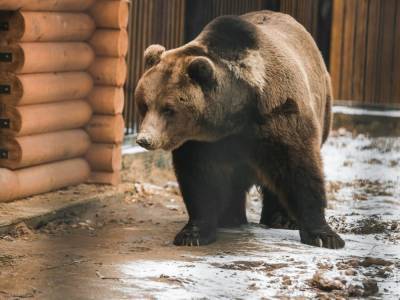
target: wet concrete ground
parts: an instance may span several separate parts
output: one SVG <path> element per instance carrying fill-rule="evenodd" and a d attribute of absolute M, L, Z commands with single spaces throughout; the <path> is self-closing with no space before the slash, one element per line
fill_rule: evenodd
<path fill-rule="evenodd" d="M 72 215 L 33 230 L 21 224 L 11 233 L 0 238 L 0 299 L 267 299 L 340 299 L 368 297 L 372 299 L 400 299 L 400 139 L 395 137 L 385 138 L 380 137 L 370 138 L 362 135 L 354 136 L 344 130 L 334 132 L 323 149 L 329 202 L 328 214 L 330 222 L 343 236 L 347 244 L 341 251 L 316 248 L 300 244 L 298 231 L 268 229 L 257 225 L 261 204 L 255 189 L 248 196 L 248 214 L 251 224 L 240 228 L 220 230 L 217 243 L 209 246 L 188 248 L 174 247 L 171 242 L 175 234 L 185 223 L 187 217 L 173 175 L 169 169 L 170 160 L 161 154 L 146 156 L 130 156 L 125 158 L 124 185 L 131 186 L 124 199 L 98 203 L 82 215 Z"/>

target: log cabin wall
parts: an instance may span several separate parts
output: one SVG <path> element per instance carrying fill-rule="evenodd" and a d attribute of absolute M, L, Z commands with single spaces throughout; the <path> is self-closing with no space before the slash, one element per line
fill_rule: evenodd
<path fill-rule="evenodd" d="M 122 115 L 124 100 L 123 86 L 125 82 L 127 71 L 125 57 L 128 46 L 128 36 L 126 30 L 129 13 L 128 3 L 124 0 L 70 0 L 66 1 L 50 0 L 0 0 L 0 202 L 13 200 L 85 182 L 116 184 L 120 181 L 121 157 L 121 145 L 124 135 L 124 121 Z"/>
<path fill-rule="evenodd" d="M 400 2 L 396 0 L 353 0 L 349 1 L 343 0 L 333 0 L 333 16 L 330 66 L 335 98 L 341 100 L 350 100 L 350 103 L 362 105 L 385 106 L 393 106 L 400 107 Z"/>
<path fill-rule="evenodd" d="M 86 99 L 93 86 L 93 80 L 86 71 L 94 60 L 95 54 L 87 42 L 95 29 L 95 22 L 84 11 L 93 4 L 93 0 L 73 0 L 66 2 L 52 1 L 0 0 L 0 119 L 2 123 L 0 127 L 0 202 L 21 198 L 84 182 L 90 176 L 90 168 L 84 157 L 91 144 L 89 136 L 84 129 L 91 117 L 92 110 Z"/>

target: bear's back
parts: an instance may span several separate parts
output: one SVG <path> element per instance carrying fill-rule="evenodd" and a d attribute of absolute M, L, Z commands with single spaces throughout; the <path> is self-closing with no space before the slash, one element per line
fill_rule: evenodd
<path fill-rule="evenodd" d="M 299 23 L 292 17 L 286 14 L 266 10 L 248 13 L 239 17 L 244 20 L 256 25 L 259 29 L 267 38 L 268 43 L 274 43 L 273 48 L 280 52 L 279 54 L 287 57 L 296 62 L 301 68 L 309 86 L 311 98 L 311 105 L 319 120 L 324 135 L 323 140 L 325 140 L 327 132 L 330 128 L 330 115 L 332 96 L 330 77 L 325 65 L 323 58 L 311 34 Z"/>

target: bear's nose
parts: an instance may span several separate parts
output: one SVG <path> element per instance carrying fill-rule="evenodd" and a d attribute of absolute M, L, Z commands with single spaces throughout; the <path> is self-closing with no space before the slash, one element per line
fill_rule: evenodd
<path fill-rule="evenodd" d="M 139 135 L 136 140 L 137 144 L 146 149 L 150 149 L 151 148 L 151 144 L 152 144 L 148 136 L 141 136 Z"/>

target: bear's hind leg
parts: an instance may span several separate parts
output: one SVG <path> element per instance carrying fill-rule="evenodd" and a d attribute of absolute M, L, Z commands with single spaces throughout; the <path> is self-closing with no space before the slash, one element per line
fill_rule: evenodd
<path fill-rule="evenodd" d="M 264 185 L 273 184 L 275 188 L 279 189 L 283 196 L 279 198 L 297 220 L 300 230 L 301 242 L 310 245 L 334 249 L 343 248 L 345 243 L 341 238 L 327 223 L 325 217 L 326 197 L 320 152 L 318 147 L 312 147 L 312 142 L 308 141 L 303 141 L 296 144 L 292 143 L 280 143 L 275 141 L 270 143 L 263 143 L 259 152 L 262 156 L 258 157 L 258 166 L 261 178 L 266 183 Z M 268 156 L 264 155 L 268 152 Z"/>
<path fill-rule="evenodd" d="M 293 217 L 289 216 L 287 209 L 282 205 L 277 194 L 273 192 L 267 187 L 263 187 L 262 190 L 263 201 L 263 205 L 261 215 L 260 223 L 267 226 L 271 228 L 282 229 L 293 229 L 291 230 L 299 229 L 298 225 L 296 221 Z"/>
<path fill-rule="evenodd" d="M 253 182 L 253 177 L 248 168 L 244 167 L 236 167 L 232 175 L 229 179 L 229 184 L 226 185 L 224 191 L 221 191 L 221 197 L 225 197 L 227 198 L 220 202 L 224 205 L 220 210 L 218 221 L 218 227 L 236 227 L 247 223 L 246 210 L 246 194 L 248 190 L 251 186 Z"/>

